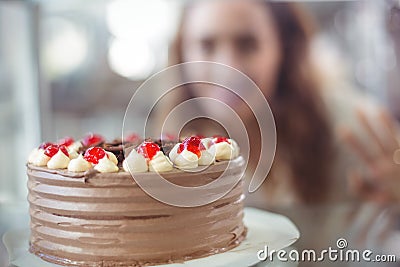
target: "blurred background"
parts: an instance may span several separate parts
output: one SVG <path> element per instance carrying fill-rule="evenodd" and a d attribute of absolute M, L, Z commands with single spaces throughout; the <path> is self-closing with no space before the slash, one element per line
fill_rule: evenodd
<path fill-rule="evenodd" d="M 44 140 L 54 140 L 68 135 L 79 137 L 88 132 L 98 132 L 110 139 L 120 135 L 125 109 L 134 91 L 145 79 L 168 65 L 168 53 L 184 2 L 176 0 L 130 0 L 88 1 L 66 0 L 53 1 L 47 0 L 28 1 L 16 0 L 12 1 L 0 1 L 0 219 L 0 234 L 11 225 L 26 225 L 28 219 L 19 217 L 19 211 L 26 212 L 26 186 L 25 163 L 29 151 Z M 359 1 L 308 1 L 303 4 L 315 18 L 319 28 L 313 44 L 313 55 L 320 65 L 330 76 L 345 79 L 361 92 L 370 94 L 387 108 L 400 120 L 400 0 L 364 0 Z M 7 263 L 4 251 L 0 248 L 0 266 Z"/>

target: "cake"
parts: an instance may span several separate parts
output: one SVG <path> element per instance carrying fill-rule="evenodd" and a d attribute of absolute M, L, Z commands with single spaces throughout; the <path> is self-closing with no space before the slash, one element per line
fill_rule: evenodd
<path fill-rule="evenodd" d="M 244 171 L 245 161 L 239 154 L 239 149 L 235 141 L 224 137 L 204 138 L 194 136 L 186 138 L 183 142 L 169 142 L 162 145 L 159 141 L 141 140 L 135 136 L 123 141 L 118 140 L 108 143 L 99 135 L 91 134 L 76 142 L 71 138 L 65 138 L 55 143 L 44 143 L 38 148 L 34 149 L 29 157 L 27 166 L 30 212 L 31 219 L 30 252 L 49 262 L 67 266 L 146 266 L 185 261 L 224 252 L 238 246 L 246 235 L 246 228 L 243 223 L 243 183 L 240 179 Z M 205 205 L 193 207 L 178 207 L 161 202 L 146 194 L 131 177 L 137 175 L 150 178 L 161 174 L 166 179 L 173 183 L 184 186 L 197 186 L 207 184 L 216 179 L 239 181 L 230 192 L 213 202 Z M 201 165 L 209 165 L 201 171 L 192 172 Z M 124 147 L 131 148 L 127 157 L 124 156 Z"/>

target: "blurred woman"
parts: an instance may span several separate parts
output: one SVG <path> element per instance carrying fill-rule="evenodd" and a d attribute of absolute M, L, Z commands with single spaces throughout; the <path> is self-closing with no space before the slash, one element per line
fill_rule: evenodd
<path fill-rule="evenodd" d="M 348 155 L 344 156 L 342 143 L 335 139 L 335 128 L 338 123 L 335 119 L 334 111 L 325 105 L 330 105 L 330 97 L 320 91 L 325 85 L 310 60 L 310 44 L 314 28 L 309 16 L 297 4 L 260 1 L 222 0 L 218 1 L 196 1 L 186 5 L 172 51 L 172 64 L 193 61 L 212 61 L 222 63 L 238 69 L 250 77 L 258 86 L 270 104 L 276 123 L 278 142 L 275 160 L 269 177 L 255 194 L 248 194 L 247 204 L 284 213 L 295 221 L 302 234 L 300 245 L 309 248 L 326 246 L 335 242 L 337 237 L 346 235 L 344 231 L 355 218 L 359 209 L 341 205 L 362 195 L 363 181 L 353 179 L 352 189 L 357 195 L 348 193 L 346 169 L 342 162 L 350 162 Z M 219 90 L 211 86 L 190 85 L 176 91 L 168 108 L 163 106 L 161 121 L 175 105 L 193 97 L 204 96 L 223 100 L 238 112 L 248 131 L 250 140 L 250 171 L 256 164 L 259 154 L 260 132 L 252 112 L 241 99 L 226 90 Z M 206 134 L 224 132 L 221 126 L 208 120 L 198 120 L 187 125 L 185 131 Z M 357 137 L 350 131 L 342 131 L 351 145 L 359 146 Z M 394 164 L 389 164 L 392 172 L 400 171 Z M 197 108 L 204 110 L 208 108 L 200 104 Z M 375 136 L 374 142 L 380 142 L 380 138 Z M 367 153 L 358 149 L 361 155 Z"/>
<path fill-rule="evenodd" d="M 277 125 L 278 145 L 277 158 L 283 167 L 290 166 L 290 172 L 295 173 L 285 185 L 290 186 L 295 181 L 296 187 L 291 190 L 286 190 L 284 195 L 278 194 L 271 201 L 284 202 L 292 201 L 308 203 L 329 199 L 327 192 L 329 179 L 320 179 L 329 172 L 329 160 L 333 152 L 333 139 L 327 115 L 319 95 L 317 75 L 311 68 L 308 55 L 308 47 L 312 29 L 307 17 L 296 5 L 286 4 L 269 4 L 259 1 L 200 1 L 186 7 L 174 47 L 175 63 L 200 60 L 219 62 L 235 68 L 246 74 L 256 83 L 270 103 Z M 188 98 L 201 95 L 221 99 L 232 107 L 240 103 L 238 110 L 248 129 L 257 129 L 257 123 L 251 112 L 241 100 L 227 91 L 204 88 L 197 90 L 189 88 L 183 97 Z M 249 131 L 252 149 L 256 150 L 258 146 L 259 132 Z M 251 153 L 251 162 L 258 160 L 258 153 Z M 210 132 L 217 130 L 210 127 L 206 127 Z M 203 125 L 197 121 L 197 125 Z"/>

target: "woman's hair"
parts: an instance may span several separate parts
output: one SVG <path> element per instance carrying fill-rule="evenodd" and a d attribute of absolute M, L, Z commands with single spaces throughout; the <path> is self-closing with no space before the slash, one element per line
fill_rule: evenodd
<path fill-rule="evenodd" d="M 283 58 L 276 87 L 272 96 L 268 99 L 276 121 L 278 141 L 277 152 L 277 160 L 282 159 L 289 164 L 293 179 L 292 184 L 301 200 L 305 203 L 325 200 L 329 189 L 330 161 L 333 154 L 333 138 L 326 112 L 319 93 L 318 78 L 310 63 L 308 50 L 313 30 L 313 24 L 310 18 L 298 4 L 292 3 L 279 3 L 265 1 L 265 8 L 270 10 L 274 20 L 280 40 Z M 181 53 L 182 25 L 185 20 L 185 11 L 171 51 L 172 64 L 182 63 Z"/>
<path fill-rule="evenodd" d="M 299 6 L 292 3 L 268 3 L 269 7 L 278 27 L 278 33 L 281 40 L 283 55 L 283 59 L 276 89 L 270 103 L 276 119 L 278 139 L 282 150 L 289 162 L 295 179 L 294 184 L 305 203 L 317 200 L 322 200 L 326 197 L 329 185 L 333 152 L 333 142 L 332 131 L 320 96 L 318 79 L 316 72 L 310 64 L 309 53 L 309 46 L 313 31 L 311 19 Z"/>

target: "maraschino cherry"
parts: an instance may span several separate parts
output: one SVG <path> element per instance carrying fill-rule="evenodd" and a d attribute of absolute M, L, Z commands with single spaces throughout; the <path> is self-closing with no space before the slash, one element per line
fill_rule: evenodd
<path fill-rule="evenodd" d="M 177 152 L 180 153 L 185 149 L 195 154 L 200 158 L 201 154 L 201 151 L 206 149 L 202 143 L 200 138 L 196 136 L 192 136 L 187 138 L 180 144 Z"/>
<path fill-rule="evenodd" d="M 65 146 L 63 145 L 51 144 L 47 146 L 44 152 L 44 154 L 51 158 L 52 157 L 60 150 L 68 157 L 69 157 L 69 154 Z"/>
<path fill-rule="evenodd" d="M 74 139 L 71 137 L 65 137 L 61 139 L 57 142 L 59 146 L 60 145 L 63 145 L 67 147 L 73 144 L 74 143 Z"/>
<path fill-rule="evenodd" d="M 106 155 L 106 153 L 104 149 L 100 147 L 92 147 L 88 149 L 87 149 L 84 155 L 84 159 L 89 162 L 94 164 L 98 164 L 99 160 L 105 157 Z"/>
<path fill-rule="evenodd" d="M 214 142 L 216 143 L 227 142 L 229 144 L 231 144 L 228 138 L 226 137 L 218 136 L 214 138 Z"/>
<path fill-rule="evenodd" d="M 86 147 L 96 146 L 97 145 L 105 141 L 104 137 L 98 134 L 94 134 L 93 133 L 86 135 L 82 140 L 82 144 Z"/>
<path fill-rule="evenodd" d="M 46 142 L 42 143 L 39 147 L 39 149 L 43 149 L 44 150 L 51 145 L 53 145 L 53 143 L 49 142 Z"/>
<path fill-rule="evenodd" d="M 156 143 L 148 141 L 146 141 L 137 147 L 137 152 L 141 154 L 146 158 L 150 160 L 155 156 L 158 151 L 160 151 L 160 148 Z"/>

